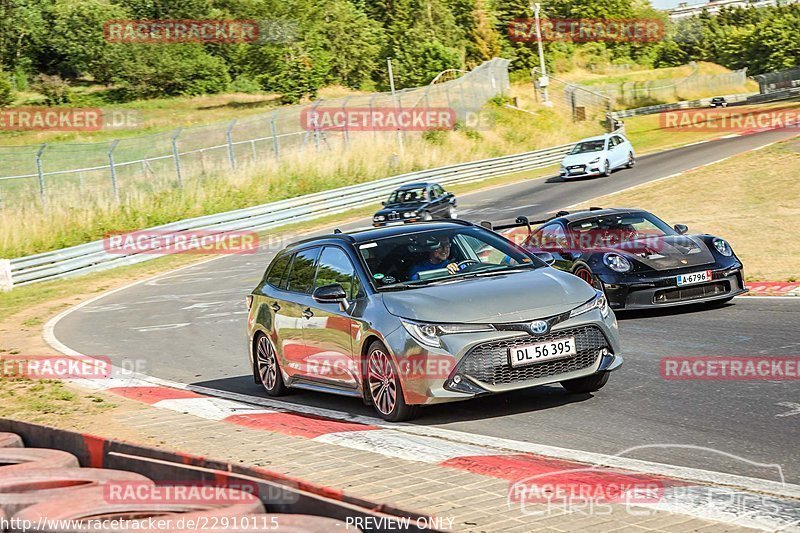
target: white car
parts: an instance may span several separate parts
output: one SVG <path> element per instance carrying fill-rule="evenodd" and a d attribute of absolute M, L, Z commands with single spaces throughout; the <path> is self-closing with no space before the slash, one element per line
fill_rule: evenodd
<path fill-rule="evenodd" d="M 562 178 L 597 176 L 609 176 L 613 170 L 623 167 L 632 168 L 635 163 L 635 154 L 633 146 L 625 136 L 619 133 L 612 133 L 580 140 L 565 157 L 561 163 L 560 174 Z"/>

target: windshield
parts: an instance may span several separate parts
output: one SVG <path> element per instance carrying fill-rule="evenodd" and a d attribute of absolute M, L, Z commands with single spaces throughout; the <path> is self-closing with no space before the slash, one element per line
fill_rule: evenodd
<path fill-rule="evenodd" d="M 425 200 L 425 187 L 415 188 L 416 189 L 398 190 L 392 192 L 386 204 L 393 204 L 416 203 L 421 202 Z"/>
<path fill-rule="evenodd" d="M 675 231 L 665 223 L 650 213 L 642 212 L 627 213 L 601 216 L 577 221 L 568 225 L 573 241 L 580 243 L 582 248 L 602 247 L 637 240 L 656 238 L 671 235 L 678 235 Z"/>
<path fill-rule="evenodd" d="M 586 141 L 580 142 L 573 148 L 570 154 L 578 154 L 585 153 L 598 152 L 603 150 L 605 145 L 605 140 L 600 140 Z"/>
<path fill-rule="evenodd" d="M 455 229 L 421 231 L 360 244 L 358 248 L 375 287 L 379 290 L 393 290 L 411 288 L 432 283 L 461 280 L 471 277 L 495 275 L 523 269 L 529 269 L 545 266 L 543 262 L 516 245 L 490 231 L 475 227 L 460 227 Z"/>

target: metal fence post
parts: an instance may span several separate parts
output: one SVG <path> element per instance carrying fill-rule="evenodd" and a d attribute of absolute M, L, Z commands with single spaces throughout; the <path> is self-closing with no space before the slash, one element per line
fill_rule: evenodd
<path fill-rule="evenodd" d="M 231 169 L 236 169 L 236 162 L 235 155 L 232 142 L 232 130 L 235 126 L 238 120 L 234 119 L 227 128 L 226 132 L 226 136 L 228 148 L 228 156 Z"/>
<path fill-rule="evenodd" d="M 342 111 L 344 112 L 345 116 L 343 131 L 344 148 L 346 149 L 349 144 L 349 137 L 348 122 L 346 110 L 347 103 L 352 96 L 346 96 L 342 104 Z"/>
<path fill-rule="evenodd" d="M 270 126 L 273 139 L 274 152 L 276 160 L 280 161 L 280 145 L 277 133 L 276 121 L 276 117 L 279 112 L 280 111 L 276 111 L 271 118 L 270 122 Z"/>
<path fill-rule="evenodd" d="M 182 173 L 181 169 L 180 156 L 178 150 L 177 144 L 177 140 L 182 131 L 182 128 L 178 128 L 172 138 L 171 137 L 173 155 L 176 171 L 176 175 L 179 188 L 182 188 Z"/>
<path fill-rule="evenodd" d="M 120 140 L 113 140 L 110 147 L 108 154 L 113 193 L 115 198 L 116 204 L 120 202 L 116 172 L 114 160 L 113 153 Z M 82 173 L 81 176 L 82 179 Z"/>
<path fill-rule="evenodd" d="M 46 142 L 45 144 L 42 144 L 37 153 L 36 158 L 36 162 L 39 184 L 41 200 L 43 206 L 47 206 L 44 177 L 41 157 L 43 153 L 47 146 Z"/>

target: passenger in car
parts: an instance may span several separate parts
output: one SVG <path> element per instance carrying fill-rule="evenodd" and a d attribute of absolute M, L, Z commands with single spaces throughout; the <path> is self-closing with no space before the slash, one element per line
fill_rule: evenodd
<path fill-rule="evenodd" d="M 427 260 L 411 267 L 409 274 L 409 280 L 418 280 L 421 272 L 446 268 L 451 275 L 457 273 L 459 269 L 458 265 L 454 262 L 448 261 L 450 255 L 451 243 L 448 237 L 445 236 L 441 237 L 437 237 L 435 243 L 430 247 Z"/>

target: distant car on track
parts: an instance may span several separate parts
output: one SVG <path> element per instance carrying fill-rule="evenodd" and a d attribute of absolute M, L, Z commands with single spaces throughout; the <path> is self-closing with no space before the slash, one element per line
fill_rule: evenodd
<path fill-rule="evenodd" d="M 388 199 L 382 203 L 384 207 L 373 215 L 373 226 L 377 227 L 415 222 L 422 220 L 428 221 L 435 219 L 457 219 L 457 202 L 454 194 L 446 191 L 438 183 L 412 183 L 404 185 L 393 191 Z"/>
<path fill-rule="evenodd" d="M 635 165 L 635 151 L 629 140 L 622 133 L 612 133 L 580 140 L 562 161 L 560 168 L 560 177 L 565 178 L 576 178 L 594 176 L 610 176 L 613 170 L 624 167 L 631 168 Z"/>
<path fill-rule="evenodd" d="M 705 234 L 688 235 L 686 226 L 678 224 L 671 227 L 653 214 L 640 209 L 592 209 L 570 213 L 563 211 L 545 221 L 525 238 L 522 246 L 533 252 L 548 252 L 553 255 L 555 267 L 574 274 L 605 293 L 612 309 L 654 308 L 701 302 L 724 302 L 747 291 L 744 284 L 743 265 L 723 238 Z M 514 225 L 498 226 L 497 230 L 526 225 L 527 221 L 523 219 Z"/>
<path fill-rule="evenodd" d="M 715 97 L 711 99 L 709 106 L 713 108 L 718 107 L 726 108 L 728 104 L 727 103 L 726 99 L 723 97 Z"/>
<path fill-rule="evenodd" d="M 248 297 L 250 362 L 254 378 L 271 397 L 284 394 L 289 387 L 360 397 L 386 420 L 397 421 L 412 418 L 418 405 L 448 402 L 558 382 L 570 393 L 588 393 L 604 387 L 610 372 L 621 365 L 617 322 L 603 294 L 572 275 L 553 269 L 544 261 L 496 233 L 464 221 L 454 220 L 381 228 L 316 237 L 290 245 L 275 257 L 258 285 Z"/>

